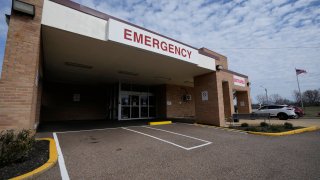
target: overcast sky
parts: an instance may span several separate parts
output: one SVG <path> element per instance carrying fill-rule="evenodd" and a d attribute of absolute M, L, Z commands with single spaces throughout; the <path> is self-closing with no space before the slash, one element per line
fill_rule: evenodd
<path fill-rule="evenodd" d="M 190 1 L 174 0 L 128 0 L 124 1 L 118 0 L 74 0 L 79 3 L 152 30 L 199 48 L 205 47 L 229 57 L 229 69 L 248 75 L 251 82 L 251 95 L 254 101 L 257 94 L 264 94 L 263 86 L 268 89 L 269 94 L 277 93 L 284 97 L 292 99 L 292 91 L 297 89 L 297 85 L 295 73 L 295 68 L 305 69 L 308 73 L 299 76 L 302 91 L 308 89 L 320 89 L 320 0 L 254 0 L 250 1 L 242 0 L 229 1 L 225 0 L 194 0 Z M 2 64 L 6 36 L 7 26 L 5 22 L 4 13 L 10 13 L 11 0 L 0 1 L 0 12 L 2 16 L 0 20 L 0 69 Z"/>

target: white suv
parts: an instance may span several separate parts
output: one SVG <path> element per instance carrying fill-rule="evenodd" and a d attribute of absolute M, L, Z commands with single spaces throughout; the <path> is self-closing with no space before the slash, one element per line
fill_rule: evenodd
<path fill-rule="evenodd" d="M 294 113 L 294 108 L 290 107 L 286 105 L 267 105 L 263 106 L 257 110 L 252 113 L 270 113 L 270 116 L 273 117 L 277 117 L 281 120 L 287 120 L 289 118 L 295 118 L 296 116 L 295 111 Z"/>

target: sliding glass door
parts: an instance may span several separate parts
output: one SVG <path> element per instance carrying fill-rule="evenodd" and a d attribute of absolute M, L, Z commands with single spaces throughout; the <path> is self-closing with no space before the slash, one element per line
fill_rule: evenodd
<path fill-rule="evenodd" d="M 150 119 L 155 117 L 155 98 L 153 93 L 149 92 L 148 91 L 148 88 L 139 88 L 142 90 L 147 91 L 147 92 L 137 92 L 137 89 L 133 89 L 136 91 L 131 91 L 131 89 L 128 89 L 128 85 L 124 85 L 125 89 L 121 89 L 121 85 L 120 87 L 119 98 L 120 103 L 119 104 L 119 120 L 123 120 L 144 119 Z M 137 87 L 137 85 L 134 86 Z"/>

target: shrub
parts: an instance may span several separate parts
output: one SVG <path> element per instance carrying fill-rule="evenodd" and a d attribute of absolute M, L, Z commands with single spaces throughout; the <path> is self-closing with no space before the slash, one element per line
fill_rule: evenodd
<path fill-rule="evenodd" d="M 287 129 L 293 129 L 293 124 L 291 123 L 285 122 L 284 124 L 284 128 Z"/>
<path fill-rule="evenodd" d="M 243 123 L 242 122 L 241 127 L 248 127 L 250 125 L 247 123 Z"/>
<path fill-rule="evenodd" d="M 270 125 L 270 128 L 271 132 L 281 132 L 281 128 L 278 124 L 278 126 L 276 125 Z"/>
<path fill-rule="evenodd" d="M 257 132 L 259 130 L 255 127 L 249 127 L 244 130 L 249 131 Z"/>
<path fill-rule="evenodd" d="M 260 125 L 262 127 L 268 127 L 269 125 L 269 124 L 265 122 L 261 122 Z"/>
<path fill-rule="evenodd" d="M 0 131 L 0 167 L 4 166 L 8 164 L 21 161 L 28 156 L 34 145 L 35 141 L 34 133 L 30 130 L 22 130 L 18 132 L 16 132 L 13 130 L 8 130 L 4 131 Z"/>

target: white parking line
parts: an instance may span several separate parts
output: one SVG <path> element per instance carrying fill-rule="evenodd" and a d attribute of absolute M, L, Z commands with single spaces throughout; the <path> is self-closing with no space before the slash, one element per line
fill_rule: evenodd
<path fill-rule="evenodd" d="M 119 129 L 119 127 L 114 127 L 116 128 L 107 128 L 95 129 L 81 130 L 68 131 L 64 131 L 56 132 L 54 133 L 61 133 L 59 134 L 66 133 L 72 133 L 83 132 L 98 131 L 104 130 L 115 129 Z"/>
<path fill-rule="evenodd" d="M 62 133 L 60 134 L 65 133 L 70 133 L 85 132 L 96 131 L 107 130 L 120 129 L 123 127 L 115 127 L 113 128 L 103 128 L 95 129 L 79 130 L 68 131 L 64 131 L 54 132 L 57 133 Z M 150 126 L 148 125 L 138 125 L 134 126 L 125 126 L 128 127 L 141 127 Z M 174 124 L 176 123 L 171 123 Z"/>
<path fill-rule="evenodd" d="M 62 179 L 63 180 L 68 180 L 70 179 L 66 168 L 62 152 L 60 147 L 58 138 L 56 134 L 57 133 L 53 133 L 53 136 L 55 141 L 58 154 L 58 159 L 60 171 Z"/>
<path fill-rule="evenodd" d="M 189 136 L 186 135 L 173 132 L 160 129 L 148 127 L 146 125 L 145 128 L 148 128 L 162 131 L 178 135 L 186 137 L 193 139 L 199 140 L 200 141 L 205 142 L 207 143 L 191 147 L 185 147 L 174 143 L 157 137 L 138 131 L 123 127 L 122 129 L 124 129 L 130 131 L 147 136 L 167 143 L 183 149 L 186 150 L 190 150 L 205 146 L 210 144 L 213 142 L 211 142 L 197 138 Z"/>
<path fill-rule="evenodd" d="M 197 140 L 208 143 L 209 141 L 201 139 L 186 135 L 174 132 L 161 129 L 150 127 L 143 127 L 146 128 L 157 130 L 166 132 L 182 136 Z"/>

